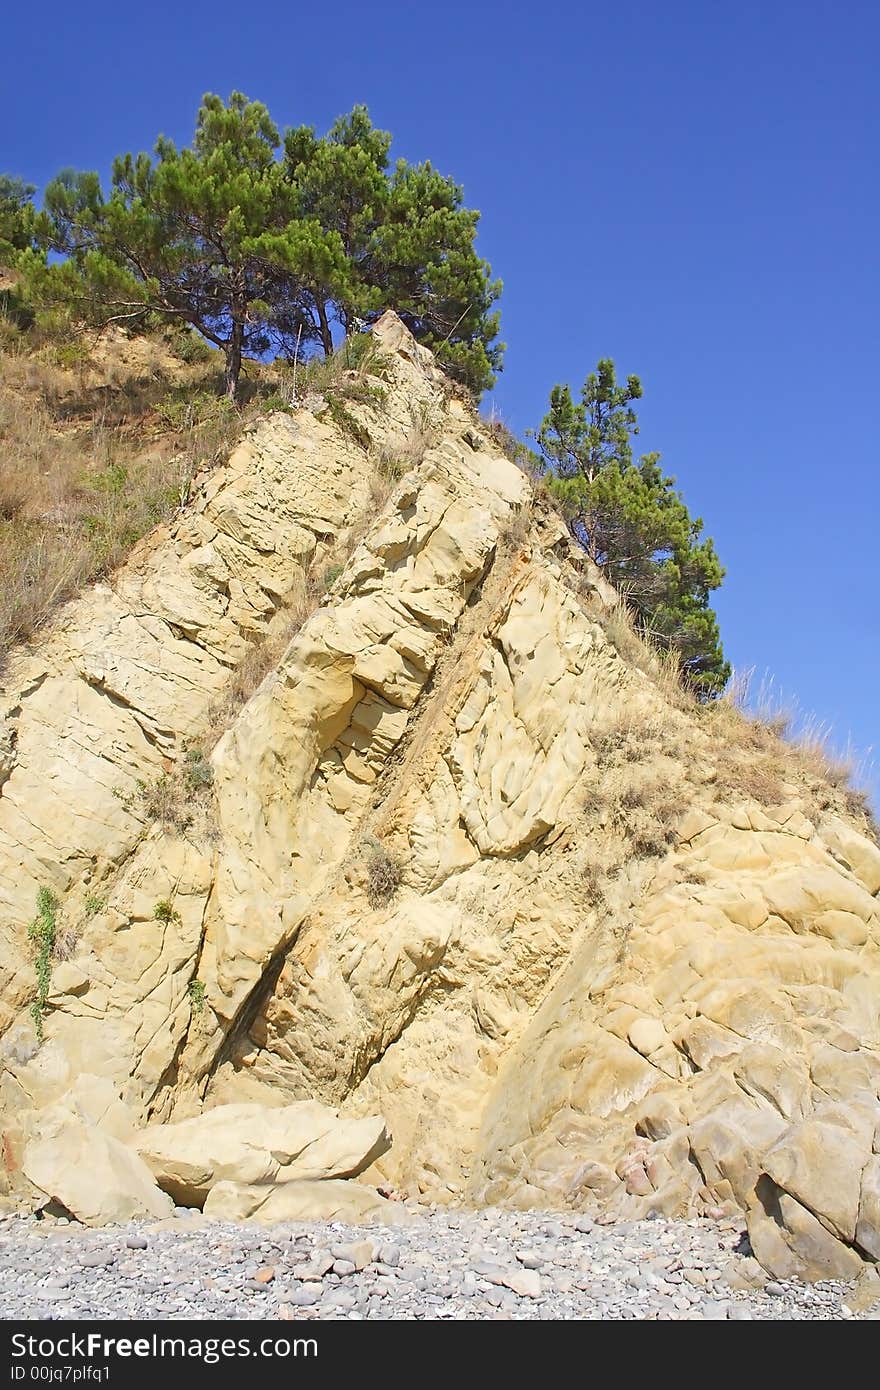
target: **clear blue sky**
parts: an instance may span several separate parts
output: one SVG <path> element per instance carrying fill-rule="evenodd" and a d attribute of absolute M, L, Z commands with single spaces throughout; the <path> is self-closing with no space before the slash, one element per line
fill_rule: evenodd
<path fill-rule="evenodd" d="M 717 602 L 727 652 L 737 666 L 772 671 L 779 686 L 860 746 L 880 746 L 877 437 L 880 88 L 880 9 L 874 0 L 822 3 L 813 0 L 641 0 L 637 3 L 404 3 L 340 0 L 321 5 L 154 0 L 151 6 L 46 0 L 39 6 L 16 5 L 5 14 L 1 168 L 40 184 L 65 164 L 106 170 L 115 152 L 150 147 L 159 130 L 185 143 L 202 92 L 240 90 L 267 103 L 277 123 L 326 125 L 357 101 L 367 102 L 376 123 L 395 132 L 397 154 L 431 161 L 464 184 L 468 203 L 483 210 L 480 248 L 504 281 L 503 336 L 510 347 L 493 402 L 519 433 L 539 420 L 552 383 L 579 382 L 601 354 L 643 377 L 642 446 L 659 451 L 716 540 L 729 574 Z"/>

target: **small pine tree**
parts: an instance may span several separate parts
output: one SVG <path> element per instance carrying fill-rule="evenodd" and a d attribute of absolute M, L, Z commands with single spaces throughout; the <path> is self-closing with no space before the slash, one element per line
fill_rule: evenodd
<path fill-rule="evenodd" d="M 631 439 L 639 430 L 634 402 L 642 397 L 641 381 L 635 375 L 618 384 L 613 361 L 604 358 L 583 385 L 580 402 L 575 402 L 568 386 L 554 386 L 548 411 L 536 436 L 546 466 L 550 469 L 549 487 L 560 503 L 575 538 L 634 608 L 640 625 L 669 644 L 678 653 L 684 678 L 702 698 L 719 694 L 730 676 L 730 667 L 724 658 L 716 616 L 709 604 L 709 595 L 721 584 L 724 574 L 711 539 L 702 537 L 703 521 L 691 516 L 673 478 L 664 474 L 657 452 L 633 458 Z"/>

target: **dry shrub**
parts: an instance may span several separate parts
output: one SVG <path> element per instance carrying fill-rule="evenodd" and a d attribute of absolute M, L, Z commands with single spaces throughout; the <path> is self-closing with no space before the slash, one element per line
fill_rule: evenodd
<path fill-rule="evenodd" d="M 394 898 L 402 878 L 402 866 L 398 857 L 384 845 L 375 839 L 367 841 L 365 854 L 367 874 L 367 895 L 372 908 L 378 909 L 387 905 Z"/>
<path fill-rule="evenodd" d="M 643 722 L 621 720 L 607 728 L 593 740 L 597 761 L 598 784 L 589 808 L 592 815 L 599 813 L 605 823 L 624 843 L 628 852 L 638 858 L 661 857 L 676 840 L 676 825 L 689 800 L 688 790 L 677 769 L 675 758 L 682 755 L 676 740 L 676 730 L 657 719 Z"/>
<path fill-rule="evenodd" d="M 75 953 L 79 942 L 79 933 L 71 926 L 61 926 L 56 935 L 53 951 L 54 957 L 60 961 L 66 961 L 71 959 Z"/>
<path fill-rule="evenodd" d="M 531 538 L 533 518 L 531 509 L 527 507 L 511 509 L 498 534 L 503 548 L 513 552 L 517 552 L 523 549 Z"/>
<path fill-rule="evenodd" d="M 190 830 L 209 840 L 216 836 L 213 799 L 213 770 L 201 743 L 183 744 L 180 756 L 170 771 L 163 772 L 154 782 L 138 781 L 135 792 L 122 798 L 124 804 L 132 811 L 140 809 L 147 819 L 157 822 L 168 832 L 181 834 Z"/>

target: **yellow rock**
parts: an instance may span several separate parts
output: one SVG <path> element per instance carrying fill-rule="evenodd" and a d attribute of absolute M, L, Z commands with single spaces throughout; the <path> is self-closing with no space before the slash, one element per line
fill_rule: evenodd
<path fill-rule="evenodd" d="M 329 417 L 303 410 L 262 420 L 214 471 L 197 479 L 191 503 L 143 542 L 114 576 L 65 607 L 32 648 L 12 654 L 0 693 L 0 1122 L 9 1191 L 26 1187 L 21 1161 L 59 1103 L 83 1144 L 120 1143 L 137 1126 L 168 1189 L 233 1215 L 368 1210 L 381 1199 L 333 1175 L 370 1163 L 369 1180 L 428 1197 L 534 1207 L 572 1204 L 612 1214 L 696 1213 L 735 1201 L 748 1212 L 763 1262 L 777 1274 L 852 1269 L 876 1222 L 871 1146 L 880 1080 L 880 852 L 831 786 L 820 796 L 779 744 L 780 805 L 762 805 L 723 780 L 751 733 L 725 709 L 692 709 L 608 608 L 614 596 L 544 504 L 393 314 L 375 326 L 385 400 L 349 402 L 371 450 Z M 41 1046 L 30 1018 L 36 980 L 29 928 L 40 886 L 57 894 L 60 955 L 53 962 Z M 180 788 L 189 741 L 207 758 L 198 819 L 151 818 L 144 793 L 164 774 Z M 376 457 L 408 468 L 394 487 L 376 471 Z M 250 1107 L 247 1118 L 223 1122 L 223 1106 Z M 328 566 L 343 570 L 325 594 Z"/>
<path fill-rule="evenodd" d="M 405 1209 L 380 1197 L 376 1192 L 353 1182 L 331 1180 L 327 1181 L 293 1181 L 280 1186 L 246 1185 L 225 1181 L 218 1183 L 211 1191 L 203 1209 L 206 1216 L 225 1221 L 254 1220 L 268 1224 L 279 1222 L 316 1220 L 345 1222 L 349 1224 L 376 1223 L 398 1224 L 409 1219 Z"/>
<path fill-rule="evenodd" d="M 171 1194 L 178 1205 L 202 1205 L 209 1192 L 220 1182 L 254 1185 L 279 1184 L 296 1180 L 315 1181 L 353 1176 L 367 1168 L 390 1147 L 390 1139 L 381 1118 L 339 1119 L 334 1111 L 316 1102 L 302 1102 L 272 1109 L 256 1104 L 223 1104 L 195 1118 L 148 1129 L 134 1139 L 137 1150 L 162 1189 Z"/>

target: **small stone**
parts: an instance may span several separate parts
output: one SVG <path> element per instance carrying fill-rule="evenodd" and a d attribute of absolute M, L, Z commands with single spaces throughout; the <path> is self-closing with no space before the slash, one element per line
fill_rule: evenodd
<path fill-rule="evenodd" d="M 775 1281 L 771 1280 L 764 1285 L 764 1292 L 773 1297 L 779 1297 L 784 1295 L 785 1291 L 781 1285 Z"/>
<path fill-rule="evenodd" d="M 115 1263 L 116 1257 L 115 1252 L 103 1251 L 85 1251 L 80 1258 L 80 1263 L 83 1267 L 92 1268 L 98 1268 L 110 1265 Z"/>
<path fill-rule="evenodd" d="M 516 1257 L 519 1262 L 525 1269 L 532 1270 L 540 1269 L 545 1262 L 544 1258 L 539 1252 L 532 1250 L 516 1251 Z"/>
<path fill-rule="evenodd" d="M 290 1297 L 293 1304 L 299 1307 L 305 1307 L 313 1305 L 319 1302 L 321 1297 L 321 1293 L 320 1289 L 314 1286 L 303 1286 L 292 1293 Z"/>
<path fill-rule="evenodd" d="M 521 1297 L 535 1298 L 540 1297 L 542 1289 L 541 1279 L 538 1273 L 532 1269 L 525 1268 L 504 1273 L 502 1281 L 505 1286 Z"/>
<path fill-rule="evenodd" d="M 336 1260 L 344 1260 L 352 1263 L 359 1273 L 372 1263 L 376 1255 L 376 1248 L 370 1239 L 343 1245 L 333 1247 L 332 1252 Z"/>
<path fill-rule="evenodd" d="M 125 1242 L 126 1247 L 131 1250 L 143 1250 L 148 1248 L 149 1244 L 148 1240 L 142 1236 L 129 1236 Z"/>
<path fill-rule="evenodd" d="M 343 1259 L 338 1259 L 333 1262 L 332 1268 L 333 1272 L 342 1277 L 353 1275 L 356 1271 L 356 1266 L 352 1261 Z"/>
<path fill-rule="evenodd" d="M 260 1285 L 267 1285 L 275 1279 L 275 1269 L 271 1266 L 263 1266 L 257 1270 L 254 1276 L 255 1281 Z"/>
<path fill-rule="evenodd" d="M 297 1276 L 303 1280 L 320 1280 L 333 1268 L 334 1260 L 330 1252 L 323 1250 L 316 1250 L 313 1255 L 308 1265 L 297 1269 Z"/>

